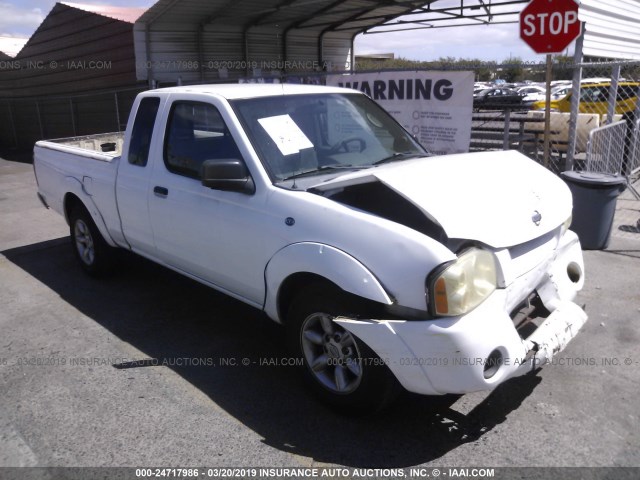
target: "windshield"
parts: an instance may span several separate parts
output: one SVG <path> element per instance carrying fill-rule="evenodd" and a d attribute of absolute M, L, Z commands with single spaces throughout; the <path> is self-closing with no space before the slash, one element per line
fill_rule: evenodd
<path fill-rule="evenodd" d="M 231 102 L 263 164 L 275 183 L 303 175 L 320 174 L 348 169 L 368 168 L 380 163 L 427 155 L 426 151 L 386 112 L 366 96 L 359 94 L 323 94 L 279 96 L 237 100 Z"/>

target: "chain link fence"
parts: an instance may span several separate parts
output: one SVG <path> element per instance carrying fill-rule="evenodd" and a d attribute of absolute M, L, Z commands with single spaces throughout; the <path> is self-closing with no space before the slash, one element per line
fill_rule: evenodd
<path fill-rule="evenodd" d="M 640 118 L 634 121 L 631 137 L 631 143 L 628 151 L 630 166 L 629 168 L 631 176 L 640 174 Z"/>
<path fill-rule="evenodd" d="M 627 181 L 627 188 L 619 197 L 612 235 L 629 239 L 640 240 L 640 196 L 638 192 L 640 172 L 640 105 L 637 99 L 640 95 L 640 62 L 592 62 L 582 64 L 582 78 L 580 86 L 578 113 L 578 125 L 586 125 L 576 129 L 576 144 L 585 145 L 584 153 L 576 149 L 573 166 L 575 170 L 625 176 Z"/>
<path fill-rule="evenodd" d="M 589 172 L 600 173 L 604 173 L 612 175 L 619 175 L 623 172 L 624 164 L 625 144 L 627 132 L 627 125 L 625 121 L 618 121 L 613 123 L 595 128 L 589 132 L 584 170 Z"/>
<path fill-rule="evenodd" d="M 492 65 L 490 76 L 521 80 L 520 87 L 538 87 L 543 90 L 537 97 L 533 95 L 521 98 L 514 102 L 473 104 L 470 151 L 515 149 L 519 151 L 558 174 L 569 169 L 625 175 L 628 187 L 618 200 L 619 206 L 614 224 L 613 235 L 640 240 L 640 194 L 640 104 L 637 100 L 640 92 L 640 62 L 591 62 L 578 65 L 554 64 L 548 132 L 545 132 L 544 90 L 545 64 Z M 124 130 L 135 96 L 146 87 L 141 87 L 62 97 L 0 99 L 0 146 L 4 149 L 31 149 L 35 141 L 45 138 L 69 137 Z M 325 84 L 327 72 L 310 72 L 264 78 L 242 79 L 251 82 L 287 82 L 317 84 Z M 475 70 L 477 79 L 488 74 L 471 64 L 458 65 L 435 65 L 428 70 Z M 579 92 L 574 92 L 571 80 L 577 67 L 583 72 Z M 577 115 L 571 115 L 571 98 L 574 93 L 580 96 Z M 510 86 L 496 83 L 483 85 L 504 88 Z M 375 71 L 389 71 L 381 68 Z"/>
<path fill-rule="evenodd" d="M 503 107 L 496 105 L 489 109 L 474 104 L 470 147 L 470 151 L 516 149 L 558 174 L 570 169 L 626 176 L 627 188 L 619 197 L 612 235 L 640 241 L 640 101 L 640 62 L 618 62 L 593 61 L 577 65 L 554 65 L 548 130 L 545 135 L 545 102 L 541 100 L 511 104 Z M 572 79 L 577 68 L 582 68 L 577 112 L 572 115 L 572 98 L 574 94 Z M 539 79 L 544 78 L 545 65 L 529 65 L 524 69 L 526 77 Z M 514 66 L 500 66 L 497 70 L 505 70 Z"/>

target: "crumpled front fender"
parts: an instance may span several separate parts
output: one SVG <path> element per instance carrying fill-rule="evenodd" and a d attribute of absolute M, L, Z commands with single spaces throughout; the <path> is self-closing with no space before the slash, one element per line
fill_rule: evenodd
<path fill-rule="evenodd" d="M 269 262 L 265 270 L 266 293 L 264 310 L 269 317 L 277 321 L 282 321 L 282 312 L 278 312 L 278 298 L 281 286 L 288 277 L 297 273 L 309 273 L 318 275 L 332 282 L 345 291 L 373 301 L 389 305 L 392 303 L 392 299 L 374 275 L 361 263 L 356 259 L 343 251 L 331 246 L 313 242 L 301 242 L 289 245 L 276 253 Z"/>

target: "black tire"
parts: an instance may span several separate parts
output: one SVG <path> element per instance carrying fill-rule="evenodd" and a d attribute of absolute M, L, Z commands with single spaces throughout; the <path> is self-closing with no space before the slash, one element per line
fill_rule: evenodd
<path fill-rule="evenodd" d="M 368 414 L 381 411 L 396 398 L 401 389 L 396 379 L 386 365 L 365 343 L 331 320 L 336 316 L 341 315 L 351 316 L 366 311 L 361 300 L 329 284 L 323 283 L 315 283 L 308 286 L 295 297 L 290 306 L 287 319 L 287 338 L 290 350 L 295 357 L 302 359 L 302 374 L 313 391 L 321 400 L 342 413 L 355 414 Z"/>
<path fill-rule="evenodd" d="M 109 273 L 113 270 L 115 261 L 115 248 L 109 246 L 105 241 L 87 210 L 81 205 L 77 205 L 72 208 L 69 216 L 70 232 L 72 248 L 75 255 L 84 271 L 89 275 L 98 277 Z"/>

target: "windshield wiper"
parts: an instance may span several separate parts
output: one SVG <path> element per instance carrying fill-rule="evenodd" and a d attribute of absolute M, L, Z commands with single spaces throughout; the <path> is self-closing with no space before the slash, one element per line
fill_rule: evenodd
<path fill-rule="evenodd" d="M 395 152 L 390 156 L 382 159 L 373 163 L 373 165 L 380 165 L 386 163 L 403 160 L 411 158 L 420 157 L 425 155 L 420 153 L 414 152 Z"/>
<path fill-rule="evenodd" d="M 297 173 L 289 176 L 280 181 L 286 181 L 306 176 L 309 176 L 326 171 L 337 170 L 355 170 L 369 168 L 373 165 L 323 165 L 316 169 L 306 171 Z"/>

